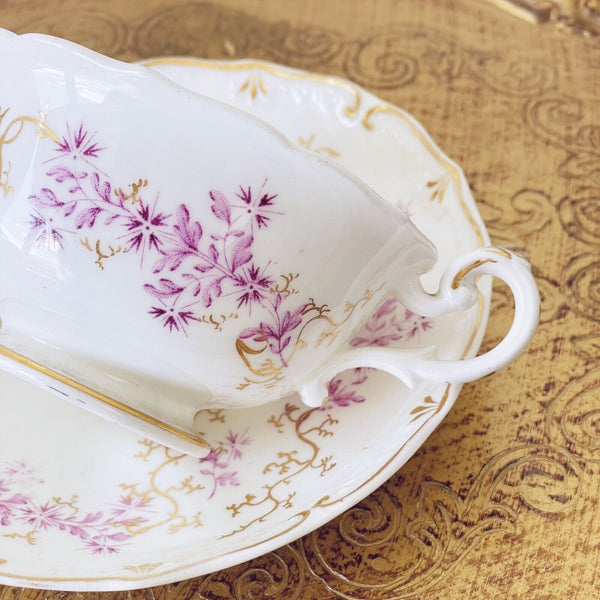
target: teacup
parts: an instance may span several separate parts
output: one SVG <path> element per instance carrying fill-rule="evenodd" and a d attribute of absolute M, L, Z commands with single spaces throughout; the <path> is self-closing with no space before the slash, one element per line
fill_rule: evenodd
<path fill-rule="evenodd" d="M 406 216 L 345 170 L 291 144 L 272 128 L 249 115 L 176 86 L 144 67 L 120 63 L 56 38 L 0 32 L 1 55 L 11 57 L 0 69 L 0 314 L 0 366 L 165 444 L 198 455 L 205 447 L 193 430 L 194 417 L 200 409 L 253 407 L 297 392 L 308 406 L 319 406 L 327 397 L 327 382 L 339 372 L 354 367 L 377 367 L 411 385 L 415 378 L 462 382 L 477 379 L 505 366 L 523 351 L 538 324 L 538 293 L 526 262 L 504 249 L 487 248 L 465 255 L 447 269 L 436 295 L 425 293 L 418 278 L 436 264 L 435 248 Z M 351 348 L 347 342 L 390 292 L 415 313 L 429 317 L 468 309 L 477 299 L 476 278 L 485 273 L 505 279 L 515 295 L 515 320 L 505 339 L 486 355 L 460 361 L 437 360 L 431 349 L 413 350 L 373 347 Z"/>

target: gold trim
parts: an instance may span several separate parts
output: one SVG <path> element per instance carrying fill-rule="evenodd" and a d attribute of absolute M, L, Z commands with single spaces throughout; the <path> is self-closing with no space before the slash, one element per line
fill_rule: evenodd
<path fill-rule="evenodd" d="M 362 95 L 360 89 L 350 83 L 335 77 L 313 73 L 297 72 L 283 68 L 273 64 L 255 60 L 229 63 L 211 62 L 200 59 L 180 57 L 143 60 L 140 64 L 149 67 L 165 65 L 173 65 L 225 71 L 241 71 L 253 69 L 258 69 L 285 78 L 295 80 L 307 80 L 336 85 L 350 91 L 354 96 L 355 106 L 348 106 L 344 111 L 345 116 L 350 117 L 355 116 L 359 111 L 362 104 Z"/>
<path fill-rule="evenodd" d="M 254 68 L 259 68 L 274 74 L 291 79 L 309 80 L 337 85 L 353 92 L 356 98 L 356 105 L 345 109 L 346 116 L 352 116 L 358 113 L 362 102 L 360 90 L 349 83 L 337 78 L 312 74 L 294 73 L 260 61 L 247 61 L 243 63 L 217 63 L 189 58 L 165 58 L 145 61 L 141 63 L 146 66 L 169 65 L 176 65 L 215 70 L 238 71 Z M 367 110 L 361 122 L 368 131 L 374 128 L 369 121 L 370 117 L 377 112 L 385 111 L 396 115 L 409 125 L 413 133 L 440 164 L 451 173 L 456 187 L 460 206 L 469 224 L 473 229 L 480 246 L 484 244 L 484 236 L 477 221 L 463 198 L 460 175 L 457 169 L 410 118 L 401 111 L 389 105 L 380 105 Z M 239 552 L 248 550 L 272 541 L 290 532 L 304 522 L 309 516 L 312 509 L 329 507 L 353 495 L 376 478 L 394 461 L 407 445 L 442 409 L 447 402 L 454 384 L 447 384 L 436 411 L 430 415 L 392 457 L 376 472 L 356 488 L 338 500 L 328 502 L 327 495 L 317 501 L 311 509 L 297 513 L 294 517 L 300 516 L 301 520 L 282 531 L 264 540 L 222 554 L 211 560 L 215 561 Z M 200 561 L 154 573 L 149 576 L 127 576 L 79 577 L 75 579 L 66 577 L 32 577 L 5 573 L 0 571 L 0 576 L 23 581 L 42 582 L 65 582 L 144 581 L 151 577 L 162 577 L 182 571 L 187 571 L 208 561 Z M 468 353 L 480 328 L 483 318 L 484 300 L 479 292 L 479 313 L 475 327 L 462 357 Z M 0 346 L 0 354 L 4 347 Z"/>
<path fill-rule="evenodd" d="M 373 474 L 354 490 L 337 499 L 333 500 L 327 495 L 318 500 L 312 507 L 324 508 L 329 507 L 341 502 L 361 489 L 378 477 L 385 469 L 389 467 L 398 456 L 404 449 L 433 417 L 437 415 L 442 409 L 446 403 L 450 394 L 450 391 L 453 384 L 447 384 L 443 394 L 437 406 L 437 408 L 413 433 L 397 451 L 393 456 L 392 456 Z"/>
<path fill-rule="evenodd" d="M 442 409 L 448 400 L 451 389 L 455 384 L 447 384 L 443 394 L 436 408 L 421 425 L 405 442 L 401 448 L 380 467 L 380 469 L 358 487 L 347 494 L 333 501 L 328 501 L 329 497 L 325 496 L 312 506 L 314 507 L 326 508 L 342 501 L 359 490 L 381 474 L 397 457 L 403 451 L 406 446 Z M 484 301 L 482 294 L 478 292 L 478 315 L 474 330 L 460 358 L 466 358 L 471 348 L 475 338 L 479 330 L 483 319 Z"/>
<path fill-rule="evenodd" d="M 372 116 L 379 113 L 387 113 L 396 116 L 408 125 L 412 132 L 440 165 L 451 174 L 457 193 L 458 200 L 465 216 L 474 231 L 479 246 L 484 246 L 484 236 L 479 224 L 467 206 L 464 199 L 462 192 L 461 178 L 459 170 L 450 160 L 445 157 L 441 151 L 415 121 L 411 117 L 395 106 L 387 104 L 380 104 L 372 107 L 365 112 L 361 122 L 364 128 L 368 131 L 372 131 L 375 127 L 371 121 Z"/>
<path fill-rule="evenodd" d="M 4 356 L 31 369 L 62 383 L 76 390 L 86 394 L 103 403 L 108 405 L 113 408 L 143 421 L 168 433 L 175 436 L 184 441 L 209 450 L 210 445 L 203 439 L 163 422 L 156 418 L 93 389 L 69 377 L 59 373 L 27 357 L 18 353 L 3 345 L 0 345 L 0 355 Z"/>
<path fill-rule="evenodd" d="M 48 137 L 56 143 L 60 143 L 59 139 L 53 131 L 49 129 L 45 123 L 46 117 L 45 113 L 40 110 L 40 120 L 27 116 L 17 117 L 11 120 L 0 135 L 0 187 L 3 191 L 4 199 L 15 190 L 10 184 L 10 178 L 11 164 L 9 160 L 8 166 L 4 168 L 3 155 L 4 146 L 11 144 L 17 140 L 23 131 L 25 124 L 30 123 L 34 125 L 37 129 L 36 134 L 41 138 Z M 0 107 L 0 125 L 10 110 L 9 106 L 3 111 Z"/>
<path fill-rule="evenodd" d="M 497 261 L 493 259 L 485 259 L 483 260 L 478 260 L 460 270 L 454 277 L 451 283 L 451 289 L 455 290 L 459 287 L 461 282 L 465 276 L 475 269 L 489 263 L 495 264 Z"/>

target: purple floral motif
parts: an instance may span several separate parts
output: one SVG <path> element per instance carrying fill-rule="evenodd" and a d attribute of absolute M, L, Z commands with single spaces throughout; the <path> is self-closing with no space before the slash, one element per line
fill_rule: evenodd
<path fill-rule="evenodd" d="M 200 473 L 208 477 L 212 480 L 212 487 L 209 499 L 213 498 L 218 488 L 228 486 L 239 486 L 237 471 L 231 468 L 231 464 L 236 461 L 241 459 L 243 455 L 244 446 L 248 446 L 252 440 L 248 437 L 247 430 L 241 433 L 234 433 L 230 431 L 226 437 L 225 441 L 212 448 L 207 456 L 200 461 L 202 466 Z"/>
<path fill-rule="evenodd" d="M 48 184 L 31 196 L 30 235 L 36 244 L 64 251 L 66 239 L 86 232 L 95 233 L 111 248 L 112 256 L 120 252 L 139 256 L 140 269 L 150 260 L 152 276 L 142 287 L 153 300 L 146 313 L 171 333 L 178 332 L 186 335 L 193 324 L 203 322 L 203 311 L 214 306 L 218 299 L 234 296 L 238 310 L 246 310 L 250 316 L 257 310 L 257 326 L 243 331 L 240 338 L 266 343 L 266 348 L 280 359 L 282 367 L 288 366 L 283 354 L 290 344 L 293 331 L 302 325 L 305 303 L 290 304 L 288 294 L 283 294 L 276 288 L 270 262 L 263 264 L 258 263 L 253 249 L 256 237 L 269 227 L 275 217 L 284 215 L 276 206 L 278 195 L 267 189 L 267 178 L 259 188 L 241 184 L 231 199 L 221 190 L 207 190 L 213 220 L 203 223 L 195 220 L 187 205 L 179 204 L 173 215 L 161 209 L 158 193 L 151 202 L 146 199 L 148 180 L 131 185 L 131 194 L 114 185 L 98 164 L 106 150 L 83 124 L 73 127 L 67 124 L 65 134 L 54 143 L 54 154 L 46 161 Z M 86 237 L 82 245 L 93 251 Z M 104 268 L 100 259 L 97 264 Z"/>
<path fill-rule="evenodd" d="M 337 376 L 328 383 L 328 401 L 319 410 L 329 410 L 332 406 L 343 407 L 347 407 L 353 404 L 361 403 L 365 401 L 365 397 L 357 393 L 355 388 L 363 384 L 367 379 L 367 375 L 360 374 L 354 377 L 349 383 L 341 376 Z M 356 369 L 356 371 L 362 371 L 362 369 Z"/>
<path fill-rule="evenodd" d="M 253 195 L 250 186 L 246 190 L 240 186 L 240 191 L 235 195 L 245 204 L 241 205 L 234 205 L 235 208 L 241 208 L 252 215 L 252 225 L 256 222 L 258 228 L 266 227 L 272 215 L 277 214 L 281 215 L 282 213 L 272 210 L 273 202 L 277 195 L 270 195 L 262 190 L 257 194 Z"/>
<path fill-rule="evenodd" d="M 114 554 L 136 534 L 136 529 L 151 529 L 162 524 L 162 517 L 159 510 L 153 510 L 155 500 L 160 500 L 152 489 L 139 494 L 134 486 L 120 486 L 132 492 L 120 495 L 116 502 L 109 504 L 102 510 L 82 512 L 78 506 L 77 496 L 65 501 L 58 497 L 39 501 L 30 490 L 38 488 L 31 483 L 45 483 L 35 476 L 35 471 L 22 461 L 12 463 L 5 463 L 0 472 L 0 528 L 10 528 L 8 533 L 1 533 L 0 537 L 27 539 L 32 545 L 39 534 L 52 530 L 59 531 L 78 539 L 83 546 L 93 554 Z M 218 489 L 227 486 L 239 486 L 238 473 L 234 464 L 242 459 L 245 449 L 252 443 L 247 430 L 237 434 L 230 430 L 224 440 L 218 441 L 205 458 L 200 460 L 200 474 L 210 482 L 209 487 L 202 484 L 193 489 L 201 490 L 210 489 L 209 499 L 213 498 Z M 154 512 L 159 512 L 158 524 L 153 524 L 151 517 Z M 27 494 L 18 488 L 27 489 Z"/>
<path fill-rule="evenodd" d="M 274 299 L 270 304 L 265 306 L 269 312 L 269 320 L 261 321 L 258 326 L 241 331 L 238 337 L 241 339 L 250 339 L 257 343 L 266 343 L 272 354 L 279 356 L 283 366 L 288 366 L 283 354 L 291 341 L 291 333 L 301 325 L 303 320 L 303 315 L 306 305 L 300 305 L 291 311 L 287 310 L 282 314 L 280 309 L 282 301 L 282 294 L 276 294 Z"/>
<path fill-rule="evenodd" d="M 428 318 L 417 315 L 409 310 L 402 308 L 399 302 L 394 298 L 388 298 L 367 321 L 360 331 L 350 342 L 351 346 L 386 346 L 395 341 L 412 339 L 420 333 L 425 332 L 432 328 L 432 321 Z"/>
<path fill-rule="evenodd" d="M 158 192 L 150 201 L 147 179 L 130 184 L 131 192 L 115 186 L 99 164 L 107 150 L 83 124 L 73 127 L 67 124 L 65 134 L 54 142 L 53 154 L 46 162 L 48 183 L 30 197 L 31 209 L 28 225 L 34 243 L 57 252 L 64 250 L 68 239 L 87 233 L 101 237 L 96 246 L 97 264 L 103 269 L 103 259 L 126 254 L 139 257 L 139 269 L 149 266 L 147 279 L 142 285 L 150 300 L 146 313 L 167 331 L 187 335 L 190 327 L 207 322 L 205 310 L 217 307 L 220 299 L 233 298 L 237 308 L 252 316 L 255 325 L 245 328 L 238 334 L 236 342 L 238 353 L 255 377 L 246 379 L 238 387 L 281 380 L 291 357 L 301 344 L 300 335 L 307 323 L 322 316 L 329 309 L 317 306 L 313 300 L 297 301 L 289 284 L 297 275 L 281 275 L 286 283 L 282 289 L 276 284 L 277 276 L 270 261 L 262 264 L 255 253 L 255 241 L 284 213 L 277 208 L 278 194 L 268 190 L 268 178 L 260 186 L 240 185 L 229 196 L 221 190 L 212 189 L 201 192 L 210 203 L 211 212 L 204 223 L 196 220 L 189 207 L 181 202 L 172 213 L 161 208 Z M 412 338 L 432 327 L 430 321 L 407 310 L 400 317 L 395 299 L 390 299 L 381 306 L 358 335 L 351 342 L 351 346 L 386 345 L 393 341 Z M 253 368 L 248 356 L 262 354 L 260 366 Z M 110 249 L 110 257 L 100 252 L 100 241 Z M 86 236 L 81 242 L 88 250 L 94 252 Z M 332 393 L 342 401 L 336 387 Z"/>
<path fill-rule="evenodd" d="M 61 153 L 75 159 L 79 157 L 84 159 L 97 158 L 98 154 L 103 148 L 98 147 L 94 140 L 95 135 L 90 135 L 88 131 L 84 130 L 82 123 L 76 131 L 72 131 L 67 123 L 67 133 L 58 144 L 57 152 Z"/>
<path fill-rule="evenodd" d="M 112 554 L 118 552 L 120 546 L 132 537 L 124 528 L 131 522 L 141 523 L 148 520 L 142 514 L 145 508 L 145 503 L 138 503 L 133 507 L 127 498 L 123 497 L 115 504 L 111 515 L 107 515 L 101 511 L 89 513 L 81 516 L 74 500 L 66 502 L 57 497 L 43 502 L 38 502 L 28 495 L 14 491 L 22 482 L 32 477 L 33 470 L 27 468 L 26 463 L 20 462 L 6 465 L 0 473 L 0 526 L 17 528 L 24 526 L 28 529 L 27 534 L 18 536 L 33 540 L 38 533 L 52 529 L 62 531 L 81 540 L 85 546 L 95 554 Z M 9 533 L 6 537 L 16 537 Z"/>

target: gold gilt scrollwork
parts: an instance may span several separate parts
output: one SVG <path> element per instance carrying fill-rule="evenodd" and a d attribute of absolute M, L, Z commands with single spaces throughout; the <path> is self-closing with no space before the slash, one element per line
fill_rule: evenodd
<path fill-rule="evenodd" d="M 281 433 L 291 425 L 294 437 L 302 443 L 300 452 L 297 447 L 289 450 L 282 450 L 277 453 L 277 459 L 267 464 L 263 470 L 263 475 L 274 476 L 273 481 L 262 486 L 264 490 L 259 495 L 247 494 L 241 502 L 226 506 L 234 518 L 244 514 L 249 509 L 257 515 L 222 537 L 229 537 L 246 530 L 258 521 L 263 522 L 267 516 L 282 508 L 290 509 L 294 507 L 295 490 L 290 491 L 289 483 L 306 470 L 313 469 L 323 475 L 336 466 L 331 455 L 324 455 L 318 442 L 319 438 L 334 436 L 332 428 L 339 422 L 328 414 L 315 409 L 302 410 L 298 406 L 288 403 L 282 413 L 270 417 L 269 422 Z M 298 519 L 289 525 L 291 530 L 296 527 L 308 517 L 307 511 L 293 515 Z"/>
<path fill-rule="evenodd" d="M 264 357 L 263 354 L 269 347 L 265 340 L 259 347 L 247 343 L 241 338 L 236 339 L 236 352 L 251 373 L 238 386 L 238 390 L 243 390 L 252 385 L 261 385 L 270 390 L 285 378 L 285 369 L 298 352 L 307 348 L 309 344 L 303 336 L 312 323 L 318 321 L 323 321 L 322 326 L 324 330 L 312 346 L 316 348 L 323 344 L 330 345 L 336 338 L 346 323 L 350 320 L 356 309 L 364 308 L 374 297 L 378 297 L 383 287 L 382 284 L 377 290 L 366 289 L 362 297 L 355 302 L 347 301 L 343 308 L 337 311 L 338 315 L 332 316 L 331 311 L 327 305 L 317 305 L 313 298 L 308 299 L 303 312 L 303 323 L 295 338 L 285 364 L 280 361 L 276 361 L 270 356 Z M 291 283 L 299 275 L 291 273 L 280 277 L 285 281 L 271 289 L 278 293 L 287 296 L 294 294 L 296 290 L 290 287 Z"/>
<path fill-rule="evenodd" d="M 59 139 L 53 131 L 49 129 L 45 122 L 45 113 L 40 111 L 40 119 L 24 116 L 16 117 L 11 119 L 7 118 L 10 108 L 4 109 L 0 108 L 0 189 L 2 189 L 4 198 L 8 197 L 15 189 L 10 184 L 10 175 L 12 163 L 4 157 L 4 153 L 5 147 L 15 142 L 24 130 L 26 125 L 33 125 L 37 136 L 42 138 L 47 137 L 58 143 Z"/>
<path fill-rule="evenodd" d="M 488 536 L 514 534 L 518 532 L 518 514 L 524 505 L 541 514 L 554 515 L 570 509 L 577 495 L 580 483 L 581 467 L 566 451 L 552 446 L 531 444 L 505 450 L 486 463 L 466 494 L 462 497 L 446 485 L 435 481 L 425 481 L 420 484 L 416 498 L 398 498 L 392 494 L 393 484 L 380 489 L 356 507 L 303 539 L 304 556 L 313 574 L 334 596 L 357 600 L 365 597 L 388 600 L 413 597 L 435 586 Z M 354 570 L 348 570 L 345 563 L 353 552 L 364 555 L 367 547 L 375 559 Z"/>

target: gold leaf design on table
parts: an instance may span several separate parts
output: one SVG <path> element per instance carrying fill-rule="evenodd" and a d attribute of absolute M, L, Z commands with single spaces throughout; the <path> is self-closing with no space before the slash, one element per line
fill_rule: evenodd
<path fill-rule="evenodd" d="M 568 155 L 558 167 L 558 174 L 565 178 L 579 182 L 580 186 L 578 191 L 583 191 L 600 186 L 600 125 L 579 125 L 584 117 L 585 111 L 584 104 L 579 100 L 569 96 L 557 94 L 548 95 L 534 98 L 525 105 L 523 113 L 526 122 L 539 137 L 549 143 L 566 151 Z"/>
<path fill-rule="evenodd" d="M 269 45 L 269 49 L 276 61 L 282 59 L 285 63 L 299 67 L 308 68 L 314 64 L 327 62 L 336 57 L 344 48 L 343 39 L 341 35 L 332 29 L 315 26 L 294 28 L 287 24 L 282 23 L 279 30 L 282 42 Z"/>
<path fill-rule="evenodd" d="M 538 61 L 519 56 L 512 56 L 506 52 L 485 52 L 478 49 L 465 48 L 453 40 L 447 39 L 440 35 L 431 34 L 431 46 L 423 54 L 423 63 L 435 77 L 444 81 L 451 81 L 463 75 L 467 75 L 474 79 L 483 83 L 496 92 L 512 96 L 525 97 L 540 93 L 555 86 L 557 78 L 556 69 Z"/>
<path fill-rule="evenodd" d="M 384 89 L 395 88 L 406 85 L 414 81 L 418 72 L 418 60 L 406 51 L 406 37 L 402 31 L 387 31 L 374 32 L 368 36 L 360 39 L 354 40 L 348 44 L 348 53 L 344 63 L 344 67 L 347 74 L 352 80 L 360 84 L 371 88 Z"/>
<path fill-rule="evenodd" d="M 541 231 L 551 223 L 554 212 L 554 208 L 549 195 L 541 190 L 525 188 L 514 193 L 510 199 L 510 209 L 506 208 L 499 209 L 482 199 L 478 205 L 493 243 L 514 250 L 522 252 L 526 246 L 527 239 L 532 235 Z"/>
<path fill-rule="evenodd" d="M 538 268 L 532 266 L 532 271 L 537 285 L 540 296 L 540 324 L 549 323 L 556 319 L 564 317 L 568 311 L 568 306 L 563 297 L 560 290 L 560 285 L 555 281 L 545 277 Z"/>
<path fill-rule="evenodd" d="M 381 488 L 354 508 L 303 539 L 304 555 L 312 574 L 334 595 L 357 600 L 365 597 L 389 600 L 412 597 L 436 586 L 487 537 L 494 535 L 516 534 L 518 513 L 522 504 L 541 514 L 556 515 L 570 509 L 579 492 L 581 469 L 569 454 L 559 448 L 532 444 L 504 450 L 485 464 L 464 496 L 457 494 L 448 485 L 435 481 L 423 481 L 416 490 L 417 498 L 399 499 L 390 492 L 392 484 Z M 345 564 L 348 556 L 357 553 L 363 556 L 367 549 L 370 555 L 379 557 L 376 561 L 363 562 L 360 570 L 349 570 Z"/>
<path fill-rule="evenodd" d="M 600 462 L 600 369 L 596 368 L 583 376 L 575 379 L 562 388 L 552 401 L 545 415 L 546 432 L 550 439 L 556 444 L 567 449 L 571 453 L 587 461 Z"/>
<path fill-rule="evenodd" d="M 567 0 L 550 2 L 546 0 L 486 0 L 510 14 L 535 24 L 553 24 L 558 30 L 572 32 L 600 34 L 600 5 L 597 0 Z"/>
<path fill-rule="evenodd" d="M 600 320 L 600 255 L 597 251 L 573 257 L 563 268 L 561 276 L 561 290 L 571 309 L 581 316 L 596 321 Z"/>
<path fill-rule="evenodd" d="M 571 236 L 587 244 L 600 244 L 600 189 L 598 195 L 584 198 L 576 198 L 566 197 L 562 199 L 558 206 L 559 216 L 562 224 L 566 232 Z"/>
<path fill-rule="evenodd" d="M 136 57 L 161 56 L 198 56 L 230 59 L 236 57 L 267 57 L 272 60 L 300 67 L 307 68 L 327 62 L 338 56 L 344 47 L 342 36 L 334 30 L 313 24 L 308 27 L 296 27 L 286 20 L 269 21 L 249 14 L 245 11 L 225 7 L 217 3 L 205 2 L 191 3 L 186 2 L 169 5 L 153 11 L 142 21 L 133 25 Z"/>
<path fill-rule="evenodd" d="M 36 11 L 27 22 L 27 31 L 38 31 L 66 39 L 93 49 L 98 52 L 111 56 L 121 55 L 127 45 L 129 23 L 120 18 L 111 11 L 103 10 L 100 5 L 95 5 L 94 9 L 78 6 L 76 10 L 65 8 L 61 4 L 58 9 L 54 7 L 45 14 L 40 14 L 44 11 Z"/>
<path fill-rule="evenodd" d="M 571 340 L 576 350 L 586 358 L 591 361 L 600 362 L 600 332 L 579 336 L 574 336 Z"/>
<path fill-rule="evenodd" d="M 208 575 L 198 582 L 197 592 L 200 597 L 207 600 L 251 600 L 283 598 L 287 600 L 306 600 L 309 596 L 305 595 L 305 589 L 306 571 L 299 552 L 289 545 L 254 559 L 247 563 Z"/>

